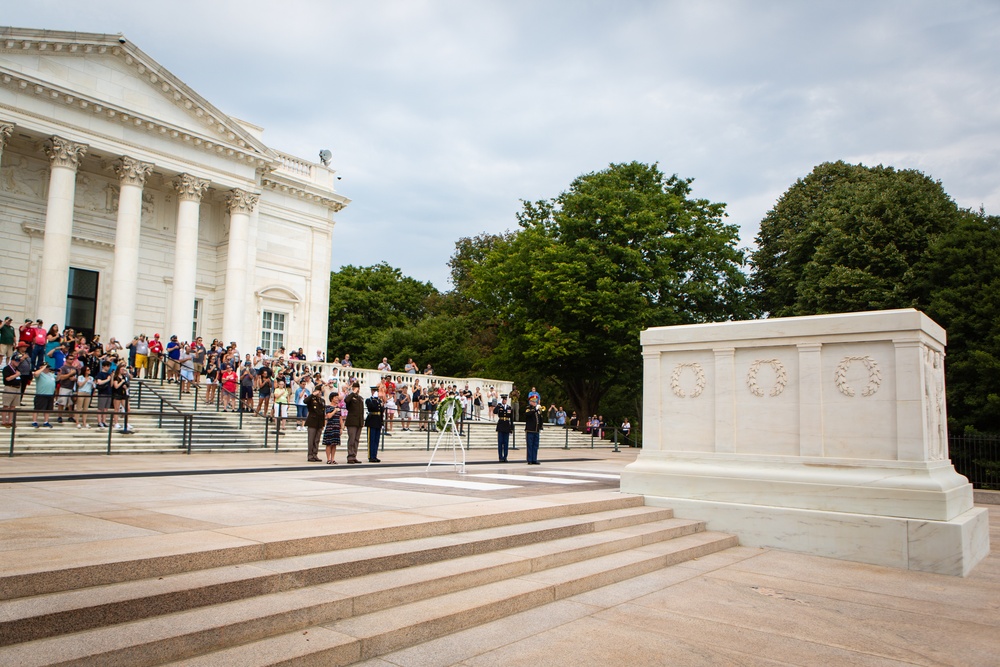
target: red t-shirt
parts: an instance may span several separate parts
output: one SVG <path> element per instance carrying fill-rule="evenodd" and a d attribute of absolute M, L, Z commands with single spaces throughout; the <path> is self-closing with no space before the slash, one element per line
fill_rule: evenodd
<path fill-rule="evenodd" d="M 230 393 L 235 393 L 237 384 L 238 377 L 236 373 L 230 369 L 224 372 L 222 377 L 223 389 Z"/>

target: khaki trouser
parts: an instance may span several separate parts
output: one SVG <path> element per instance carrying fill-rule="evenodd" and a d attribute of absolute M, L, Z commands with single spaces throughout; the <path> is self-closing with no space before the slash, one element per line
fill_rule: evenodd
<path fill-rule="evenodd" d="M 359 426 L 347 426 L 348 434 L 348 461 L 353 461 L 357 460 L 357 456 L 362 430 L 363 427 Z"/>

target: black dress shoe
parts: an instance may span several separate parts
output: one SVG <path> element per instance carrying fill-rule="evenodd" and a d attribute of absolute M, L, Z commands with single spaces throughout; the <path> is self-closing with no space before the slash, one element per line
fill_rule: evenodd
<path fill-rule="evenodd" d="M 371 463 L 379 463 L 381 462 L 380 459 L 376 458 L 370 458 L 369 461 Z"/>
<path fill-rule="evenodd" d="M 320 462 L 322 461 L 318 458 L 309 458 L 308 457 L 307 462 Z"/>

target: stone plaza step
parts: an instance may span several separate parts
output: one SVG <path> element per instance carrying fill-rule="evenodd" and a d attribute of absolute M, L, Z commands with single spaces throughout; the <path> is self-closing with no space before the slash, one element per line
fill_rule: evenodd
<path fill-rule="evenodd" d="M 346 518 L 251 527 L 241 537 L 257 546 L 207 544 L 201 549 L 184 549 L 163 535 L 157 550 L 150 543 L 114 557 L 109 545 L 82 547 L 76 558 L 39 551 L 37 568 L 21 563 L 21 572 L 0 576 L 0 595 L 7 599 L 0 625 L 0 664 L 155 665 L 178 660 L 190 664 L 278 664 L 290 660 L 304 664 L 346 664 L 708 553 L 736 545 L 736 538 L 704 532 L 703 523 L 672 518 L 671 510 L 642 506 L 642 497 L 583 492 L 564 496 L 566 503 L 518 509 L 503 499 L 463 510 L 451 518 L 422 517 L 352 530 Z"/>
<path fill-rule="evenodd" d="M 611 531 L 634 527 L 632 542 L 648 533 L 655 536 L 693 531 L 693 523 L 673 519 L 670 509 L 632 507 L 567 517 L 562 517 L 463 532 L 459 544 L 453 535 L 441 535 L 257 562 L 250 565 L 241 564 L 88 588 L 60 592 L 7 602 L 0 624 L 0 646 L 53 635 L 56 629 L 84 629 L 110 622 L 122 622 L 139 618 L 145 613 L 165 613 L 232 600 L 251 594 L 269 593 L 474 554 L 581 535 L 596 536 L 595 546 L 578 545 L 577 549 L 600 549 L 600 544 L 626 538 Z M 671 521 L 664 525 L 645 523 L 653 521 Z"/>

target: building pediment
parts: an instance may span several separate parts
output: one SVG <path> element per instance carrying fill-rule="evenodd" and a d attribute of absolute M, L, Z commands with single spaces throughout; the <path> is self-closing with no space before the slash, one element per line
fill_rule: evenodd
<path fill-rule="evenodd" d="M 223 113 L 125 38 L 115 35 L 7 28 L 0 28 L 0 97 L 5 89 L 26 99 L 72 109 L 74 113 L 92 114 L 107 122 L 126 124 L 191 146 L 270 169 L 280 166 L 276 153 L 270 149 L 242 123 Z"/>

